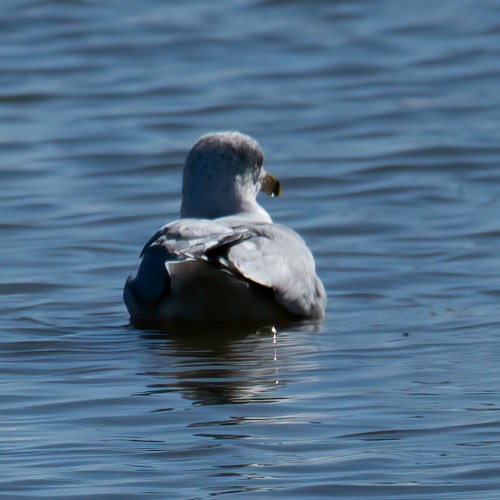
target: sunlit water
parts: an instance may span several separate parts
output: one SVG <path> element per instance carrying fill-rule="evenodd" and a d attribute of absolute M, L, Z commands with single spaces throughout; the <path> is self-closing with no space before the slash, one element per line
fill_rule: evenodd
<path fill-rule="evenodd" d="M 6 0 L 0 22 L 0 295 L 0 498 L 204 498 L 217 495 L 298 498 L 498 498 L 500 494 L 500 267 L 500 7 L 498 1 L 309 1 L 247 0 L 211 2 Z M 275 220 L 299 231 L 312 249 L 330 300 L 323 326 L 303 325 L 288 329 L 195 333 L 138 331 L 130 327 L 121 296 L 122 283 L 136 267 L 141 246 L 162 225 L 178 216 L 182 162 L 189 148 L 202 133 L 234 128 L 257 137 L 266 154 L 266 167 L 282 181 L 283 198 L 261 200 Z"/>

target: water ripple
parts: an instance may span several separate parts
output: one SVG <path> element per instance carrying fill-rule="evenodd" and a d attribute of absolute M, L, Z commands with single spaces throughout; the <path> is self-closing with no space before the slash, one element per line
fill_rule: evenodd
<path fill-rule="evenodd" d="M 419 3 L 350 1 L 252 0 L 177 3 L 23 0 L 5 3 L 0 24 L 0 148 L 1 320 L 2 407 L 0 457 L 4 498 L 98 498 L 164 498 L 166 492 L 185 499 L 219 495 L 379 498 L 443 497 L 495 499 L 499 496 L 498 289 L 499 214 L 498 79 L 498 9 L 494 2 L 434 2 L 431 9 Z M 330 300 L 324 325 L 296 325 L 272 335 L 268 330 L 140 332 L 129 327 L 121 296 L 124 279 L 138 265 L 138 250 L 154 231 L 179 214 L 182 164 L 188 149 L 203 132 L 235 128 L 254 135 L 265 149 L 267 168 L 282 181 L 283 197 L 260 200 L 276 221 L 298 229 L 313 251 Z"/>

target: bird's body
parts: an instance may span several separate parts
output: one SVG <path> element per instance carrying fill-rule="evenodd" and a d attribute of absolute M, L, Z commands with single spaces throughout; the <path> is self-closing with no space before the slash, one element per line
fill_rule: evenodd
<path fill-rule="evenodd" d="M 306 318 L 317 319 L 323 317 L 326 301 L 325 291 L 315 272 L 314 259 L 301 238 L 288 228 L 273 223 L 269 215 L 255 200 L 260 189 L 271 195 L 279 195 L 279 183 L 262 169 L 263 155 L 257 143 L 248 136 L 233 132 L 207 135 L 201 138 L 188 155 L 184 171 L 183 196 L 180 220 L 167 224 L 148 241 L 141 255 L 143 259 L 136 276 L 127 280 L 124 291 L 124 299 L 134 324 L 155 327 L 178 321 L 220 323 L 255 320 L 269 322 Z"/>

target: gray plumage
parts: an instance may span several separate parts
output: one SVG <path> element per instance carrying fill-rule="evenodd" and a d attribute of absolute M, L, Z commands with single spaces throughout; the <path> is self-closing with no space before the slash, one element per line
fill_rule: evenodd
<path fill-rule="evenodd" d="M 326 296 L 322 283 L 316 275 L 313 257 L 303 241 L 295 232 L 281 225 L 272 223 L 270 216 L 255 200 L 261 190 L 273 196 L 280 194 L 279 182 L 262 168 L 263 154 L 256 140 L 236 132 L 204 135 L 192 149 L 187 158 L 184 170 L 181 219 L 166 225 L 149 240 L 141 253 L 142 261 L 136 276 L 127 280 L 124 291 L 124 299 L 133 322 L 140 325 L 161 325 L 174 321 L 211 322 L 229 322 L 250 320 L 276 322 L 293 319 L 319 319 L 325 314 Z"/>

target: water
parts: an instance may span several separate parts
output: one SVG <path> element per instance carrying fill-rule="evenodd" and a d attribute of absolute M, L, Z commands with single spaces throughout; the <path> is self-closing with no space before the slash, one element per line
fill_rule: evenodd
<path fill-rule="evenodd" d="M 500 4 L 496 1 L 414 2 L 237 0 L 214 2 L 8 0 L 2 4 L 0 27 L 0 262 L 0 392 L 0 498 L 207 498 L 211 496 L 306 498 L 498 498 L 500 494 L 499 249 Z M 121 297 L 122 282 L 136 268 L 141 245 L 164 223 L 178 216 L 181 166 L 188 149 L 202 133 L 234 128 L 257 137 L 266 154 L 266 167 L 282 181 L 283 198 L 261 200 L 275 220 L 299 231 L 312 249 L 329 295 L 328 313 L 319 331 L 306 326 L 259 334 L 245 330 L 196 336 L 181 331 L 165 334 L 131 329 Z"/>

